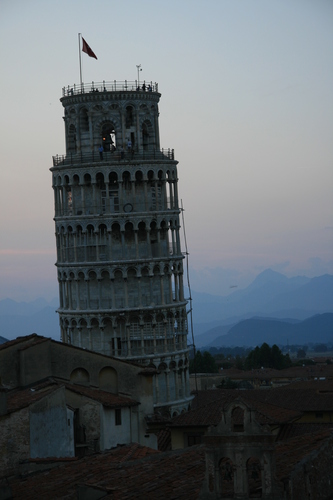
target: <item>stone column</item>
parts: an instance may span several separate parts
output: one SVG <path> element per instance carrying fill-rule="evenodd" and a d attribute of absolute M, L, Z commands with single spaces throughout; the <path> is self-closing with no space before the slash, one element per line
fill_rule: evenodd
<path fill-rule="evenodd" d="M 174 190 L 174 194 L 175 208 L 178 208 L 179 204 L 178 206 L 178 185 L 177 180 L 173 182 Z"/>
<path fill-rule="evenodd" d="M 124 287 L 125 303 L 125 307 L 127 308 L 129 307 L 128 300 L 128 285 L 127 278 L 124 278 Z"/>
<path fill-rule="evenodd" d="M 168 180 L 169 186 L 170 205 L 170 208 L 173 209 L 174 209 L 174 207 L 173 192 L 172 185 L 173 185 L 171 180 Z"/>
<path fill-rule="evenodd" d="M 131 356 L 131 347 L 130 330 L 130 324 L 128 323 L 125 324 L 125 329 L 127 341 L 128 349 L 128 356 Z"/>
<path fill-rule="evenodd" d="M 121 111 L 121 127 L 122 133 L 121 142 L 122 140 L 121 144 L 117 144 L 117 149 L 120 149 L 120 147 L 124 147 L 124 149 L 126 148 L 125 139 L 126 132 L 125 131 L 125 111 L 123 108 Z"/>
<path fill-rule="evenodd" d="M 82 213 L 85 214 L 85 188 L 84 190 L 85 185 L 84 184 L 80 184 L 81 192 L 81 201 L 82 209 Z"/>
<path fill-rule="evenodd" d="M 139 259 L 139 249 L 138 234 L 138 230 L 134 230 L 135 244 L 135 251 L 136 259 Z"/>
<path fill-rule="evenodd" d="M 166 371 L 165 369 L 166 385 L 166 397 L 168 403 L 170 400 L 170 384 L 169 377 L 170 371 L 168 368 Z"/>
<path fill-rule="evenodd" d="M 155 403 L 158 403 L 160 398 L 159 393 L 158 377 L 157 373 L 155 376 L 154 374 L 155 384 L 155 389 L 156 399 Z"/>
<path fill-rule="evenodd" d="M 98 309 L 103 309 L 102 301 L 101 286 L 101 279 L 97 279 L 98 291 Z"/>
<path fill-rule="evenodd" d="M 173 302 L 173 298 L 172 283 L 172 275 L 170 272 L 168 275 L 169 287 L 170 304 L 171 303 Z"/>
<path fill-rule="evenodd" d="M 164 275 L 162 272 L 160 275 L 160 288 L 161 300 L 161 304 L 163 305 L 165 304 L 164 295 L 164 288 L 163 279 Z"/>
<path fill-rule="evenodd" d="M 111 303 L 111 308 L 114 309 L 115 309 L 116 305 L 115 307 L 115 298 L 114 283 L 114 279 L 112 278 L 110 278 L 111 297 L 112 305 Z"/>
<path fill-rule="evenodd" d="M 85 280 L 86 284 L 86 296 L 87 298 L 86 309 L 90 309 L 90 291 L 89 280 L 90 282 L 89 278 Z"/>
<path fill-rule="evenodd" d="M 178 280 L 178 276 L 176 272 L 174 272 L 174 277 L 175 293 L 175 299 L 178 303 L 179 299 L 179 289 Z"/>
<path fill-rule="evenodd" d="M 74 255 L 74 260 L 76 263 L 78 259 L 77 256 L 77 235 L 75 231 L 73 234 L 73 239 Z"/>
<path fill-rule="evenodd" d="M 183 274 L 179 274 L 179 287 L 180 297 L 180 301 L 184 301 L 184 297 L 183 280 Z"/>
<path fill-rule="evenodd" d="M 79 280 L 77 279 L 75 280 L 76 286 L 76 309 L 79 310 L 80 310 L 80 303 L 79 286 Z"/>
<path fill-rule="evenodd" d="M 67 279 L 68 295 L 69 308 L 70 310 L 74 309 L 72 307 L 72 282 L 70 278 Z"/>

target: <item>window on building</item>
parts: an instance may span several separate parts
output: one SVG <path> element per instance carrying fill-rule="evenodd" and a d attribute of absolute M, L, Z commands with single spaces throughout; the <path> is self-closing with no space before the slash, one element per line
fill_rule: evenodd
<path fill-rule="evenodd" d="M 115 409 L 115 425 L 118 426 L 116 425 L 121 425 L 122 421 L 121 423 L 121 409 Z"/>
<path fill-rule="evenodd" d="M 201 444 L 202 440 L 202 435 L 200 434 L 190 434 L 192 435 L 187 435 L 187 447 L 199 444 Z"/>

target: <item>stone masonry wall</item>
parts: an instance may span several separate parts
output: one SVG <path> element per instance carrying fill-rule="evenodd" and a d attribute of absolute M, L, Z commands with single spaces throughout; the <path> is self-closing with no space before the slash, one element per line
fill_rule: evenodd
<path fill-rule="evenodd" d="M 333 485 L 333 467 L 332 463 L 333 451 L 333 437 L 332 435 L 320 450 L 315 452 L 309 457 L 307 457 L 297 465 L 290 477 L 288 497 L 291 500 L 307 499 L 316 500 L 325 500 L 332 499 Z"/>

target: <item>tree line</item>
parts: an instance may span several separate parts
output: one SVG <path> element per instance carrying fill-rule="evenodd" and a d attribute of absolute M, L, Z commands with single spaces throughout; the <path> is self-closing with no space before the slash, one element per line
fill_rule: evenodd
<path fill-rule="evenodd" d="M 201 351 L 197 351 L 194 357 L 190 361 L 190 373 L 218 373 L 219 368 L 229 368 L 233 366 L 240 369 L 246 370 L 257 369 L 263 367 L 267 368 L 282 369 L 292 366 L 292 362 L 288 353 L 284 355 L 280 349 L 275 343 L 271 348 L 267 343 L 263 343 L 261 347 L 257 347 L 251 350 L 246 350 L 246 355 L 236 354 L 234 358 L 231 354 L 226 358 L 224 354 L 217 354 L 214 356 L 207 351 L 201 353 Z"/>

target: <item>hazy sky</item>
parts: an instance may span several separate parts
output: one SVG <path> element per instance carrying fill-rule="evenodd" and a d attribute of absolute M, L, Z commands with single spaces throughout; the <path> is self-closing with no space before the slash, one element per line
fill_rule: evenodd
<path fill-rule="evenodd" d="M 79 82 L 78 32 L 82 33 L 99 60 L 82 55 L 84 82 L 137 79 L 136 64 L 142 64 L 141 79 L 160 83 L 160 146 L 174 149 L 179 163 L 179 193 L 183 201 L 193 290 L 227 294 L 231 285 L 246 286 L 261 271 L 269 267 L 290 276 L 304 274 L 311 277 L 333 271 L 333 0 L 88 0 L 0 0 L 1 104 L 0 128 L 1 146 L 0 221 L 0 299 L 31 300 L 39 296 L 49 299 L 58 295 L 55 262 L 55 247 L 51 177 L 52 155 L 65 153 L 63 109 L 59 100 L 62 87 Z"/>

